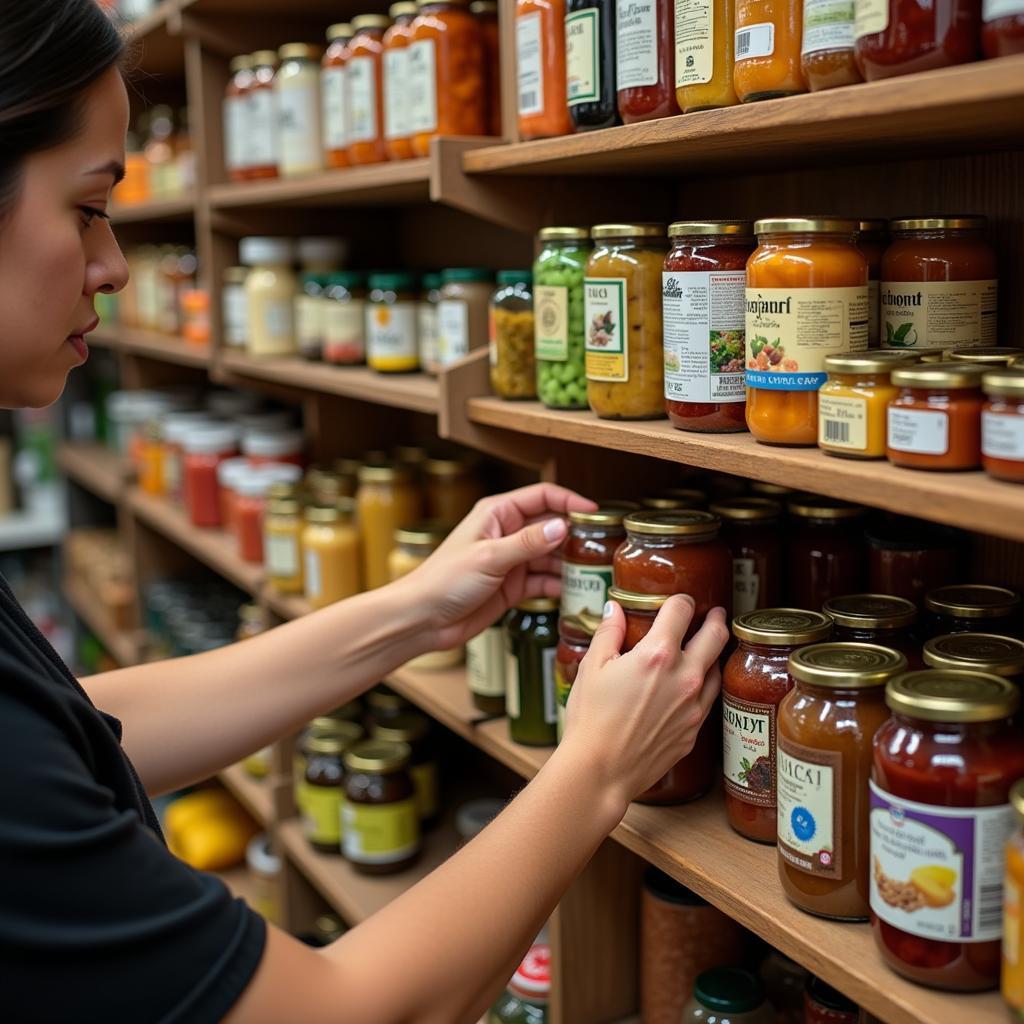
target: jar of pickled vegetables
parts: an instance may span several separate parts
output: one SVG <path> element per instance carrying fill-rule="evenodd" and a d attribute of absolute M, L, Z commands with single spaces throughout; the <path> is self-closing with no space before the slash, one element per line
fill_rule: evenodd
<path fill-rule="evenodd" d="M 760 242 L 746 268 L 747 424 L 755 438 L 763 443 L 815 446 L 818 432 L 818 390 L 825 381 L 824 358 L 829 355 L 864 351 L 868 344 L 868 263 L 854 242 L 858 221 L 838 218 L 810 218 L 792 217 L 757 221 L 754 228 Z"/>
<path fill-rule="evenodd" d="M 538 239 L 543 247 L 533 267 L 534 293 L 534 337 L 538 395 L 547 408 L 587 409 L 587 392 L 585 362 L 584 278 L 591 247 L 588 230 L 575 227 L 547 227 L 539 232 Z"/>
<path fill-rule="evenodd" d="M 514 742 L 534 746 L 547 746 L 555 744 L 557 739 L 557 720 L 554 667 L 558 642 L 558 602 L 547 598 L 535 598 L 522 602 L 513 609 L 507 620 L 506 699 L 510 736 Z"/>
<path fill-rule="evenodd" d="M 675 0 L 675 79 L 677 103 L 684 113 L 735 105 L 739 102 L 733 83 L 735 33 L 735 3 L 709 3 L 704 0 Z"/>
<path fill-rule="evenodd" d="M 735 59 L 733 82 L 739 101 L 747 102 L 794 95 L 808 91 L 801 67 L 802 28 L 804 0 L 736 0 L 735 23 Z"/>
<path fill-rule="evenodd" d="M 801 51 L 801 69 L 809 89 L 813 92 L 857 83 L 862 80 L 854 58 L 855 32 L 854 0 L 803 0 L 803 31 Z"/>
<path fill-rule="evenodd" d="M 585 346 L 589 404 L 598 417 L 613 419 L 656 419 L 664 416 L 661 276 L 665 253 L 665 229 L 661 224 L 600 224 L 590 231 L 596 246 L 588 261 L 584 288 Z"/>
<path fill-rule="evenodd" d="M 490 374 L 492 391 L 504 399 L 528 399 L 536 397 L 536 372 L 534 360 L 534 304 L 531 290 L 532 276 L 529 270 L 504 270 L 497 273 L 498 288 L 493 297 L 490 309 Z"/>

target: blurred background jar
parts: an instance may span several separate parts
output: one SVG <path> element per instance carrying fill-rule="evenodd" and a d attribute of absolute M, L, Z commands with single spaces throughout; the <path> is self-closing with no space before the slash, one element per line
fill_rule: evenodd
<path fill-rule="evenodd" d="M 531 399 L 536 397 L 536 374 L 534 354 L 534 312 L 531 271 L 525 270 L 504 270 L 497 273 L 498 290 L 493 295 L 490 310 L 490 376 L 492 389 L 497 396 L 507 399 Z"/>

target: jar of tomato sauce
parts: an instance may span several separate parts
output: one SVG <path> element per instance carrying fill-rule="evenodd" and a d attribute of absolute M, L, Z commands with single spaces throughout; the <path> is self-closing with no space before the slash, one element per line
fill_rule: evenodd
<path fill-rule="evenodd" d="M 819 612 L 780 608 L 770 608 L 739 615 L 733 622 L 732 630 L 739 642 L 723 671 L 723 761 L 726 812 L 731 826 L 742 835 L 757 842 L 774 843 L 776 838 L 776 707 L 793 686 L 788 671 L 789 656 L 800 646 L 828 641 L 832 630 L 831 618 Z"/>
<path fill-rule="evenodd" d="M 1024 776 L 1024 735 L 1012 719 L 1020 704 L 1020 692 L 1009 680 L 979 672 L 935 669 L 904 674 L 888 683 L 885 698 L 893 714 L 875 736 L 871 783 L 871 910 L 876 942 L 884 960 L 893 970 L 921 985 L 957 991 L 973 991 L 995 987 L 999 980 L 1005 845 L 1015 823 L 1008 796 L 1013 783 Z"/>
<path fill-rule="evenodd" d="M 618 8 L 616 51 L 616 75 L 618 110 L 623 123 L 629 124 L 679 114 L 675 85 L 675 21 L 674 0 L 654 0 L 648 4 L 620 4 Z"/>
<path fill-rule="evenodd" d="M 1022 598 L 1014 591 L 1005 587 L 977 584 L 962 584 L 939 587 L 929 591 L 925 598 L 925 606 L 930 615 L 926 631 L 929 637 L 953 633 L 980 632 L 1017 636 L 1020 631 L 1019 617 Z"/>
<path fill-rule="evenodd" d="M 217 469 L 220 463 L 236 455 L 238 451 L 239 431 L 235 426 L 207 424 L 194 427 L 183 437 L 182 446 L 184 454 L 183 467 L 184 502 L 193 525 L 199 527 L 221 527 L 221 507 L 217 476 Z"/>
<path fill-rule="evenodd" d="M 1024 373 L 1024 364 L 1020 368 L 985 372 L 982 378 L 982 390 L 985 396 L 982 412 L 981 442 L 983 467 L 990 476 L 1015 483 L 1024 483 Z"/>
<path fill-rule="evenodd" d="M 834 622 L 834 640 L 875 643 L 901 652 L 907 659 L 910 668 L 924 668 L 921 658 L 921 644 L 914 632 L 918 614 L 916 605 L 907 599 L 883 594 L 864 593 L 834 597 L 824 602 L 823 610 Z"/>
<path fill-rule="evenodd" d="M 991 0 L 983 4 L 982 51 L 986 58 L 1005 56 L 1024 52 L 1024 5 L 1018 0 Z"/>
<path fill-rule="evenodd" d="M 777 607 L 781 602 L 783 591 L 783 562 L 781 529 L 782 505 L 773 499 L 753 496 L 736 498 L 713 503 L 710 510 L 723 521 L 722 537 L 732 553 L 732 611 L 735 616 L 757 609 Z"/>
<path fill-rule="evenodd" d="M 675 222 L 669 226 L 670 250 L 665 260 L 662 277 L 663 329 L 666 410 L 672 425 L 680 429 L 704 432 L 736 432 L 745 430 L 745 368 L 744 347 L 746 264 L 755 247 L 752 224 L 748 221 Z"/>
<path fill-rule="evenodd" d="M 611 506 L 602 506 L 592 512 L 569 512 L 569 533 L 562 551 L 562 581 L 561 614 L 565 616 L 576 616 L 583 612 L 600 615 L 606 602 L 608 589 L 612 583 L 614 554 L 627 536 L 622 522 L 630 510 Z"/>
<path fill-rule="evenodd" d="M 924 665 L 929 668 L 944 669 L 960 669 L 982 672 L 1011 679 L 1019 683 L 1024 677 L 1024 642 L 1015 638 L 986 633 L 960 633 L 934 637 L 926 642 L 922 652 Z"/>
<path fill-rule="evenodd" d="M 921 606 L 928 591 L 940 586 L 947 580 L 958 578 L 963 544 L 959 533 L 954 529 L 903 517 L 887 517 L 871 523 L 865 533 L 869 549 L 869 574 L 868 589 L 873 592 L 903 597 Z"/>
<path fill-rule="evenodd" d="M 595 629 L 600 620 L 588 616 L 584 618 L 562 615 L 558 621 L 559 641 L 555 656 L 554 671 L 554 682 L 557 720 L 556 725 L 557 739 L 560 743 L 563 736 L 567 703 L 581 663 L 589 649 Z"/>
<path fill-rule="evenodd" d="M 789 601 L 797 607 L 820 609 L 829 598 L 863 591 L 866 573 L 865 544 L 863 534 L 864 508 L 821 496 L 806 495 L 791 500 L 788 505 L 790 521 L 788 561 Z"/>

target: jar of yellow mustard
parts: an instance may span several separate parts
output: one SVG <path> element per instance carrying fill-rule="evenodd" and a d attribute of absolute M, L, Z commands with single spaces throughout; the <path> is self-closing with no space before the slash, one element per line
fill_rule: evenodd
<path fill-rule="evenodd" d="M 315 610 L 357 594 L 361 591 L 361 557 L 359 535 L 354 522 L 355 500 L 350 498 L 340 498 L 332 505 L 312 505 L 305 509 L 305 525 L 301 537 L 304 560 L 304 588 L 306 599 Z"/>
<path fill-rule="evenodd" d="M 368 281 L 370 290 L 366 313 L 366 363 L 373 369 L 383 373 L 413 372 L 419 368 L 419 353 L 417 329 L 417 308 L 418 292 L 416 275 L 409 273 L 371 274 Z"/>
<path fill-rule="evenodd" d="M 374 589 L 390 581 L 389 556 L 394 544 L 394 535 L 396 530 L 413 524 L 422 517 L 422 497 L 411 468 L 395 463 L 363 465 L 358 472 L 357 511 L 362 534 L 363 568 L 363 584 L 366 589 Z"/>
<path fill-rule="evenodd" d="M 303 572 L 301 552 L 302 517 L 300 503 L 293 497 L 272 497 L 267 504 L 264 520 L 264 558 L 268 581 L 278 592 L 285 594 L 299 594 L 303 592 Z"/>
<path fill-rule="evenodd" d="M 453 525 L 459 522 L 470 512 L 477 501 L 484 496 L 485 490 L 479 475 L 476 461 L 469 458 L 452 459 L 428 459 L 423 467 L 425 485 L 426 513 L 431 518 Z"/>
<path fill-rule="evenodd" d="M 827 379 L 818 392 L 818 447 L 829 454 L 844 457 L 869 459 L 884 458 L 886 454 L 887 405 L 900 391 L 890 380 L 891 369 L 918 361 L 914 355 L 893 351 L 873 350 L 856 354 L 826 356 L 824 362 Z"/>

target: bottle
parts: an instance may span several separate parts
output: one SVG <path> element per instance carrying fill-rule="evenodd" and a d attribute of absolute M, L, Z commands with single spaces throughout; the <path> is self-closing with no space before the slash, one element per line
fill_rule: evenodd
<path fill-rule="evenodd" d="M 577 130 L 590 130 L 609 127 L 618 123 L 617 90 L 615 78 L 616 62 L 616 9 L 614 0 L 568 0 L 565 19 L 567 96 L 571 118 Z"/>

